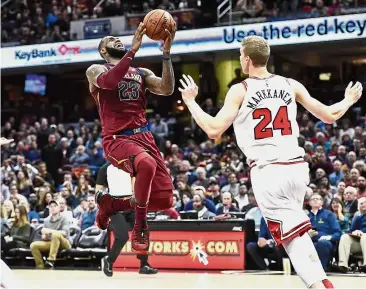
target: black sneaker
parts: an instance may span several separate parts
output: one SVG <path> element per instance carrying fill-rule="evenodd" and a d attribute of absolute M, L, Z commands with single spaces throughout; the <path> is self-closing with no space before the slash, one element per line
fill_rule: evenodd
<path fill-rule="evenodd" d="M 54 268 L 54 264 L 55 262 L 51 260 L 47 260 L 45 263 L 45 268 L 52 269 Z"/>
<path fill-rule="evenodd" d="M 345 274 L 347 274 L 349 270 L 349 268 L 344 266 L 337 266 L 336 269 L 337 267 L 337 272 Z"/>
<path fill-rule="evenodd" d="M 109 256 L 106 256 L 101 259 L 101 268 L 103 272 L 106 276 L 111 277 L 113 276 L 113 271 L 112 264 L 109 262 L 108 257 Z"/>
<path fill-rule="evenodd" d="M 150 265 L 146 265 L 142 267 L 140 267 L 139 274 L 146 274 L 148 275 L 153 274 L 157 274 L 158 272 L 158 270 L 149 266 Z"/>
<path fill-rule="evenodd" d="M 361 272 L 366 273 L 366 265 L 361 265 L 363 266 L 359 266 L 361 267 L 359 268 Z"/>

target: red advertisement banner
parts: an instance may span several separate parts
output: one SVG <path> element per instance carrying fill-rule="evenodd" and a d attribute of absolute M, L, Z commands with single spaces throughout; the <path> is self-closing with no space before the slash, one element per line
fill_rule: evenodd
<path fill-rule="evenodd" d="M 212 269 L 221 270 L 244 270 L 245 256 L 245 232 L 219 231 L 212 232 L 210 231 L 150 231 L 149 263 L 156 268 L 177 269 L 199 269 L 208 270 Z M 139 268 L 140 262 L 131 251 L 131 242 L 129 241 L 122 250 L 114 265 L 115 268 Z M 110 233 L 110 239 L 113 243 L 113 233 Z"/>

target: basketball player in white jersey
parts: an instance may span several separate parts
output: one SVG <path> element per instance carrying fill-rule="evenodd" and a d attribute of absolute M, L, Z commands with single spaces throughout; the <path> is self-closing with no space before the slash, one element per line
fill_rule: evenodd
<path fill-rule="evenodd" d="M 129 228 L 133 227 L 135 211 L 126 211 L 124 212 L 120 212 L 110 217 L 110 223 L 108 229 L 113 231 L 114 235 L 114 242 L 107 254 L 102 260 L 102 270 L 105 275 L 109 277 L 113 277 L 113 263 L 115 262 L 121 251 L 127 242 L 129 237 L 128 232 Z M 132 194 L 133 190 L 132 180 L 129 174 L 108 163 L 107 163 L 99 170 L 96 182 L 96 190 L 108 189 L 109 193 L 115 197 L 123 198 L 124 197 L 130 198 Z M 140 267 L 139 274 L 154 274 L 159 273 L 157 269 L 151 267 L 148 262 L 148 255 L 137 255 L 137 257 L 140 261 Z"/>
<path fill-rule="evenodd" d="M 283 245 L 288 254 L 297 273 L 309 288 L 333 288 L 332 284 L 327 278 L 310 237 L 307 232 L 311 227 L 310 221 L 302 209 L 304 199 L 309 178 L 309 171 L 308 164 L 303 160 L 304 150 L 298 146 L 299 127 L 296 121 L 297 107 L 297 101 L 316 117 L 326 123 L 332 123 L 342 117 L 351 106 L 362 96 L 362 85 L 357 82 L 353 87 L 351 82 L 345 90 L 344 100 L 331 106 L 326 106 L 310 96 L 306 88 L 297 81 L 268 73 L 266 66 L 270 55 L 270 48 L 266 40 L 257 36 L 251 36 L 244 39 L 240 51 L 240 62 L 244 73 L 249 74 L 249 78 L 242 82 L 231 87 L 226 96 L 224 105 L 215 118 L 204 112 L 194 100 L 198 93 L 198 88 L 191 77 L 183 75 L 181 92 L 183 99 L 197 124 L 207 133 L 209 137 L 215 139 L 225 132 L 228 127 L 233 124 L 238 145 L 247 157 L 251 170 L 251 180 L 256 199 L 270 231 L 277 245 Z"/>

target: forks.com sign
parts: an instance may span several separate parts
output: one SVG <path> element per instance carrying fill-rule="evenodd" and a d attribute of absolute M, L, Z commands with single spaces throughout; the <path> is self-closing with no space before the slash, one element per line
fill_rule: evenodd
<path fill-rule="evenodd" d="M 245 232 L 235 232 L 191 231 L 150 231 L 149 262 L 153 267 L 171 269 L 186 269 L 243 270 L 245 261 Z M 113 266 L 116 268 L 139 268 L 140 262 L 131 250 L 131 242 L 129 241 L 121 251 L 120 255 Z M 110 244 L 114 243 L 113 233 L 110 233 Z"/>

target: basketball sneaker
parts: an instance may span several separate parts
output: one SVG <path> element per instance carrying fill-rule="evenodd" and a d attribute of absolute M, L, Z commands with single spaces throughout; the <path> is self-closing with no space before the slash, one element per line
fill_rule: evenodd
<path fill-rule="evenodd" d="M 109 262 L 108 257 L 109 256 L 106 256 L 101 259 L 101 268 L 103 272 L 106 276 L 111 277 L 113 276 L 113 268 L 112 263 Z"/>
<path fill-rule="evenodd" d="M 150 245 L 149 238 L 149 232 L 146 220 L 136 223 L 133 229 L 131 239 L 132 239 L 131 244 L 133 252 L 137 254 L 144 255 L 148 254 L 149 246 Z"/>

